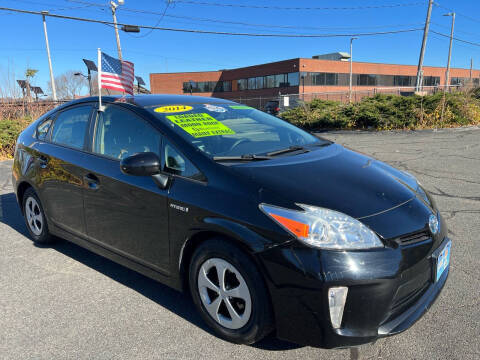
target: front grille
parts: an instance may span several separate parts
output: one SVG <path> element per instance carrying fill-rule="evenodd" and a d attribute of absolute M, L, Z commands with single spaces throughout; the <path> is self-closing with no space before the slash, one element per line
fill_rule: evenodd
<path fill-rule="evenodd" d="M 431 237 L 430 233 L 426 230 L 422 230 L 420 231 L 419 231 L 402 236 L 397 239 L 396 240 L 397 243 L 402 246 L 409 245 L 425 241 L 431 239 Z"/>

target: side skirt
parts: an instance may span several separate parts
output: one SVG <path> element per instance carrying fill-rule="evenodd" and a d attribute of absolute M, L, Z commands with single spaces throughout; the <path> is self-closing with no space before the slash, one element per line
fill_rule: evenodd
<path fill-rule="evenodd" d="M 168 276 L 136 262 L 131 260 L 126 257 L 88 240 L 75 235 L 53 224 L 49 224 L 50 230 L 52 234 L 73 243 L 94 253 L 137 272 L 143 275 L 181 292 L 183 291 L 182 283 L 178 277 L 174 277 Z"/>

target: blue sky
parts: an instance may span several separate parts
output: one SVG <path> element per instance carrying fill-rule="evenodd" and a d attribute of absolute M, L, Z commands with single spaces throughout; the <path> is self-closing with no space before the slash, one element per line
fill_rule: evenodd
<path fill-rule="evenodd" d="M 159 15 L 165 11 L 167 1 L 125 0 L 125 4 L 118 9 L 118 22 L 192 29 L 260 33 L 290 33 L 313 34 L 330 33 L 345 34 L 419 28 L 426 19 L 427 0 L 289 0 L 190 0 L 197 3 L 175 2 L 169 5 L 163 18 Z M 349 37 L 299 39 L 295 38 L 260 38 L 153 31 L 142 30 L 140 34 L 120 33 L 124 59 L 135 62 L 135 72 L 148 82 L 149 72 L 205 71 L 245 66 L 291 58 L 302 57 L 337 51 L 349 51 Z M 4 77 L 8 67 L 14 69 L 16 78 L 22 79 L 26 67 L 39 69 L 34 83 L 46 90 L 49 74 L 41 16 L 0 12 L 3 33 L 0 39 L 0 79 Z M 47 18 L 54 73 L 58 75 L 68 70 L 85 70 L 82 58 L 95 60 L 97 47 L 116 57 L 116 47 L 114 29 L 104 25 Z M 422 36 L 422 31 L 401 34 L 359 37 L 354 46 L 354 60 L 358 61 L 409 64 L 417 65 Z M 0 0 L 0 6 L 32 10 L 49 10 L 53 13 L 111 21 L 112 16 L 105 0 Z M 437 0 L 441 6 L 457 11 L 455 36 L 468 41 L 480 42 L 479 20 L 480 2 L 471 0 Z M 445 66 L 449 39 L 430 33 L 424 65 Z M 470 58 L 474 58 L 474 68 L 480 68 L 480 47 L 454 42 L 452 61 L 452 67 L 470 68 Z M 403 4 L 399 7 L 337 10 L 300 10 L 266 9 L 200 5 L 201 2 L 278 7 L 364 7 Z M 451 18 L 442 16 L 448 10 L 434 6 L 431 29 L 449 35 Z M 256 26 L 214 22 L 215 18 L 220 21 L 248 23 Z M 202 22 L 199 18 L 212 20 Z"/>

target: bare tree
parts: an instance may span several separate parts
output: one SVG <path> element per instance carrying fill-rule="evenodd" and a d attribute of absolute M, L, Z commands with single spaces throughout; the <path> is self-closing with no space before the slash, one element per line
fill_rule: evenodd
<path fill-rule="evenodd" d="M 88 82 L 84 76 L 74 74 L 81 72 L 77 71 L 70 70 L 56 77 L 55 78 L 55 83 L 57 95 L 58 99 L 73 99 L 79 95 L 85 95 L 85 89 L 88 93 Z M 49 82 L 49 87 L 51 91 L 51 83 Z"/>
<path fill-rule="evenodd" d="M 21 98 L 22 94 L 21 90 L 18 86 L 16 80 L 15 72 L 13 63 L 9 60 L 6 68 L 0 66 L 0 99 L 3 101 L 10 101 L 16 99 Z"/>

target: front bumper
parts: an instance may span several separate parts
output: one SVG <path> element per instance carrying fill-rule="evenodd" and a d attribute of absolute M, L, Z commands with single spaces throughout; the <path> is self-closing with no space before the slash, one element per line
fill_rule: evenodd
<path fill-rule="evenodd" d="M 437 239 L 430 239 L 414 245 L 391 247 L 375 250 L 350 252 L 342 251 L 322 251 L 305 247 L 297 243 L 277 247 L 259 254 L 260 260 L 265 268 L 276 319 L 277 336 L 282 339 L 305 345 L 328 348 L 355 346 L 374 341 L 379 338 L 395 334 L 407 329 L 424 314 L 433 303 L 443 287 L 448 276 L 449 268 L 446 269 L 439 280 L 434 283 L 432 253 L 450 239 L 444 237 Z M 339 329 L 334 329 L 331 324 L 328 302 L 328 288 L 336 286 L 347 286 L 349 290 L 343 315 L 342 324 Z"/>

